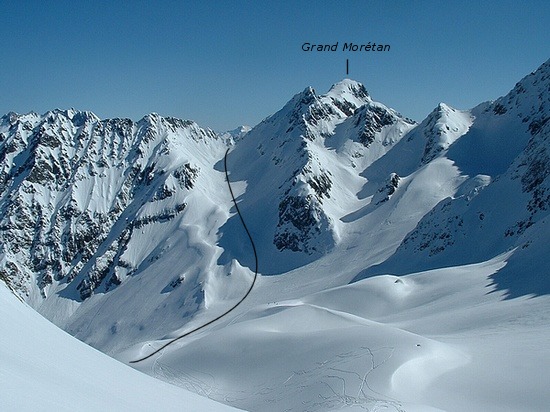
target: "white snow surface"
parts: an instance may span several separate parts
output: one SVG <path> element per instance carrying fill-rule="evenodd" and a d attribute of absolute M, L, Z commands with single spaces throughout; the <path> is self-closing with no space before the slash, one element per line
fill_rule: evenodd
<path fill-rule="evenodd" d="M 55 326 L 19 300 L 0 281 L 0 314 L 2 328 L 0 336 L 0 388 L 1 410 L 6 411 L 169 411 L 177 410 L 198 411 L 231 411 L 235 409 L 142 374 L 81 342 Z"/>

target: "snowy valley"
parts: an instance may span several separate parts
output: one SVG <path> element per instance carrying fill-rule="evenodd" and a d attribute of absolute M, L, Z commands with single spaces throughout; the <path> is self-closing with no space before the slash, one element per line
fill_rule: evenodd
<path fill-rule="evenodd" d="M 550 381 L 550 267 L 547 256 L 550 233 L 550 60 L 516 84 L 506 96 L 465 111 L 441 103 L 419 124 L 372 98 L 362 84 L 345 78 L 323 95 L 308 87 L 255 127 L 218 133 L 188 121 L 151 114 L 137 122 L 127 119 L 102 120 L 90 112 L 55 110 L 41 115 L 8 113 L 0 119 L 0 306 L 3 312 L 1 395 L 11 410 L 68 410 L 80 399 L 86 399 L 85 410 L 103 409 L 106 396 L 113 401 L 110 410 L 176 410 L 184 406 L 189 410 L 303 411 L 355 410 L 420 411 L 543 411 L 550 402 L 546 382 Z M 228 189 L 224 158 L 227 149 L 227 175 L 257 252 L 259 277 L 252 292 L 234 312 L 141 362 L 129 364 L 182 334 L 213 319 L 240 300 L 254 278 L 255 256 Z M 89 379 L 63 399 L 51 397 L 58 385 L 83 379 Z"/>

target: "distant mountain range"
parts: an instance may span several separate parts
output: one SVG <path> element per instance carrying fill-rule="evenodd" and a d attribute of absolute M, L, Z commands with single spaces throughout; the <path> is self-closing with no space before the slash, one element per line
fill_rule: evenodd
<path fill-rule="evenodd" d="M 212 318 L 239 299 L 252 279 L 254 256 L 226 186 L 223 156 L 229 147 L 228 172 L 241 211 L 257 247 L 261 280 L 240 312 L 226 322 L 241 324 L 279 316 L 264 305 L 287 301 L 299 306 L 315 293 L 331 293 L 336 288 L 363 288 L 373 276 L 390 275 L 396 282 L 408 274 L 500 261 L 506 262 L 488 274 L 495 290 L 507 299 L 550 294 L 550 267 L 547 256 L 550 239 L 550 60 L 516 84 L 506 96 L 462 111 L 441 103 L 420 124 L 373 100 L 362 84 L 346 78 L 321 95 L 309 87 L 294 96 L 282 109 L 252 128 L 244 127 L 220 134 L 189 121 L 151 114 L 136 122 L 128 119 L 101 119 L 89 112 L 56 109 L 42 115 L 7 113 L 0 120 L 0 279 L 45 317 L 79 339 L 116 358 L 127 361 L 164 340 Z M 315 409 L 313 401 L 281 383 L 269 408 L 260 402 L 262 394 L 237 396 L 238 384 L 218 384 L 212 398 L 249 410 L 297 410 L 305 402 L 310 410 L 329 410 L 329 403 Z M 213 357 L 214 341 L 203 331 L 205 353 L 192 346 L 189 355 Z M 190 388 L 190 371 L 170 371 L 173 383 Z M 394 395 L 376 399 L 407 409 L 396 380 Z M 329 396 L 312 382 L 322 380 L 323 373 L 300 385 Z M 146 372 L 169 381 L 166 369 L 144 368 Z M 240 345 L 247 332 L 245 325 L 234 335 Z M 317 314 L 297 313 L 296 319 L 317 319 Z M 344 304 L 345 296 L 332 294 L 331 303 Z M 292 315 L 266 328 L 292 323 Z M 198 383 L 193 389 L 202 394 L 206 386 Z M 332 322 L 324 314 L 319 322 Z M 296 345 L 313 344 L 305 339 Z M 256 358 L 261 363 L 268 354 Z"/>

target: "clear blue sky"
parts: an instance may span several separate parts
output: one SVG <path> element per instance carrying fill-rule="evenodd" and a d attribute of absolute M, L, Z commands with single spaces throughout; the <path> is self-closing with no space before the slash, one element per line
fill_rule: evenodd
<path fill-rule="evenodd" d="M 322 94 L 334 83 L 346 77 L 362 82 L 375 100 L 380 101 L 416 120 L 422 120 L 441 100 L 457 108 L 469 108 L 483 101 L 494 99 L 506 93 L 524 76 L 550 58 L 550 2 L 546 1 L 341 1 L 286 1 L 280 2 L 248 1 L 4 1 L 0 2 L 0 113 L 35 111 L 41 113 L 54 108 L 71 108 L 94 111 L 100 118 L 127 117 L 137 120 L 151 112 L 197 121 L 201 125 L 224 131 L 242 124 L 254 125 L 279 109 L 296 93 L 311 85 Z M 300 46 L 307 41 L 313 43 L 373 42 L 389 44 L 392 51 L 385 53 L 304 53 Z M 345 74 L 345 59 L 350 59 L 350 75 Z"/>

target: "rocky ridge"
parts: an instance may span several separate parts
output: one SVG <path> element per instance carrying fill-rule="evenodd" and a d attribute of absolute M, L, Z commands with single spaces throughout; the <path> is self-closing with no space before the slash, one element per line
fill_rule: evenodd
<path fill-rule="evenodd" d="M 146 225 L 173 219 L 186 209 L 185 193 L 192 190 L 201 168 L 190 162 L 179 162 L 172 141 L 176 136 L 194 141 L 213 142 L 218 138 L 212 131 L 198 127 L 195 123 L 151 114 L 136 122 L 126 119 L 99 120 L 93 113 L 56 110 L 41 116 L 32 113 L 27 115 L 8 114 L 0 119 L 0 156 L 3 165 L 0 172 L 1 214 L 0 226 L 1 258 L 1 275 L 27 298 L 35 286 L 45 298 L 51 283 L 75 284 L 81 299 L 87 299 L 95 290 L 107 291 L 116 287 L 137 268 L 125 259 L 125 251 L 134 231 Z M 155 213 L 147 213 L 147 204 L 157 204 Z"/>

